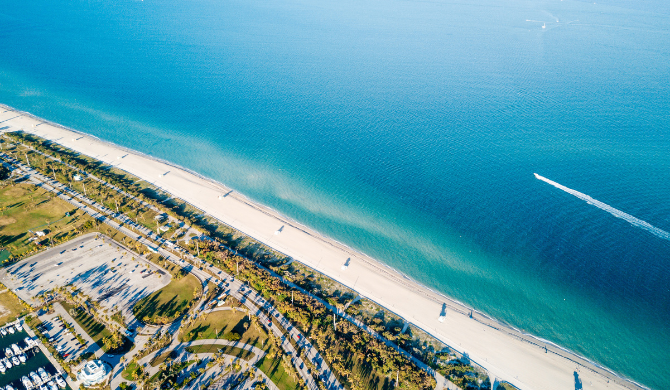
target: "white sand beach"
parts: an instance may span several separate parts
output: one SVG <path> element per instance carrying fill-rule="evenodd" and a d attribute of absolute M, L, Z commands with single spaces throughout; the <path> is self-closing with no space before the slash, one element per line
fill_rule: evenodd
<path fill-rule="evenodd" d="M 223 222 L 325 274 L 394 312 L 454 348 L 469 355 L 472 360 L 486 368 L 491 376 L 507 381 L 522 389 L 562 390 L 575 389 L 575 372 L 580 379 L 584 389 L 635 389 L 640 388 L 575 355 L 504 326 L 477 313 L 474 320 L 468 316 L 471 310 L 411 280 L 376 261 L 248 199 L 235 191 L 222 198 L 230 189 L 175 166 L 80 133 L 74 132 L 4 106 L 0 109 L 0 131 L 24 130 L 115 166 L 152 183 L 179 198 L 185 200 Z M 437 321 L 445 303 L 446 315 L 443 322 Z M 349 266 L 343 271 L 342 265 L 350 258 Z M 284 225 L 280 235 L 274 233 Z"/>

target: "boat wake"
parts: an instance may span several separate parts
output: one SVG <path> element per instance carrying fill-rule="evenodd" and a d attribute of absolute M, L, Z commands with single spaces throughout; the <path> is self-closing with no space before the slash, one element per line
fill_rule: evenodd
<path fill-rule="evenodd" d="M 597 200 L 587 195 L 562 185 L 535 173 L 534 174 L 536 178 L 549 184 L 587 202 L 587 203 L 606 211 L 616 217 L 624 220 L 635 226 L 643 229 L 663 239 L 670 240 L 670 233 L 669 233 L 633 216 L 615 208 Z"/>

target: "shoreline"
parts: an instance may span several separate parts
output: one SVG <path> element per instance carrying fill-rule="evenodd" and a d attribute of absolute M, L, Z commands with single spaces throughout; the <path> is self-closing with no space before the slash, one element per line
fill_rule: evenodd
<path fill-rule="evenodd" d="M 222 183 L 175 164 L 60 125 L 5 105 L 0 104 L 4 111 L 0 115 L 0 132 L 21 130 L 41 137 L 125 171 L 183 200 L 222 223 L 231 227 L 314 270 L 331 278 L 397 315 L 459 352 L 468 354 L 473 361 L 486 369 L 491 377 L 509 382 L 521 389 L 561 389 L 575 385 L 573 373 L 578 373 L 583 383 L 591 388 L 646 388 L 592 361 L 554 343 L 526 333 L 430 288 L 385 264 L 345 244 L 330 238 L 264 205 L 257 203 Z M 347 259 L 348 255 L 352 264 L 345 271 L 339 268 Z M 439 323 L 440 310 L 446 308 L 446 320 Z M 283 223 L 284 229 L 280 235 L 273 234 Z M 187 191 L 193 185 L 197 192 Z M 121 158 L 118 152 L 128 153 Z M 225 199 L 218 197 L 227 192 Z M 579 366 L 588 371 L 583 373 Z"/>

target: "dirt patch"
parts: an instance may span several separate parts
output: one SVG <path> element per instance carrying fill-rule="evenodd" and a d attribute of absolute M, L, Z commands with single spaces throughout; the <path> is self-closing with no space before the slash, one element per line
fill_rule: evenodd
<path fill-rule="evenodd" d="M 23 188 L 19 186 L 15 186 L 13 187 L 8 189 L 4 191 L 4 195 L 8 196 L 9 197 L 13 197 L 18 198 L 23 196 L 27 191 Z"/>
<path fill-rule="evenodd" d="M 0 219 L 0 227 L 9 225 L 13 224 L 17 222 L 15 218 L 6 216 L 1 216 Z"/>

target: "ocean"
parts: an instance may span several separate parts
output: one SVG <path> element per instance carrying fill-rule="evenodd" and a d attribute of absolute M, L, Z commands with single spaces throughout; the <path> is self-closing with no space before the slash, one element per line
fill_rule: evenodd
<path fill-rule="evenodd" d="M 670 240 L 534 177 L 535 173 L 667 232 L 670 224 L 670 3 L 662 1 L 487 0 L 460 1 L 358 0 L 190 0 L 184 1 L 22 0 L 0 6 L 0 102 L 93 135 L 175 163 L 212 178 L 323 233 L 372 256 L 419 281 L 515 327 L 554 342 L 654 389 L 670 388 Z"/>

